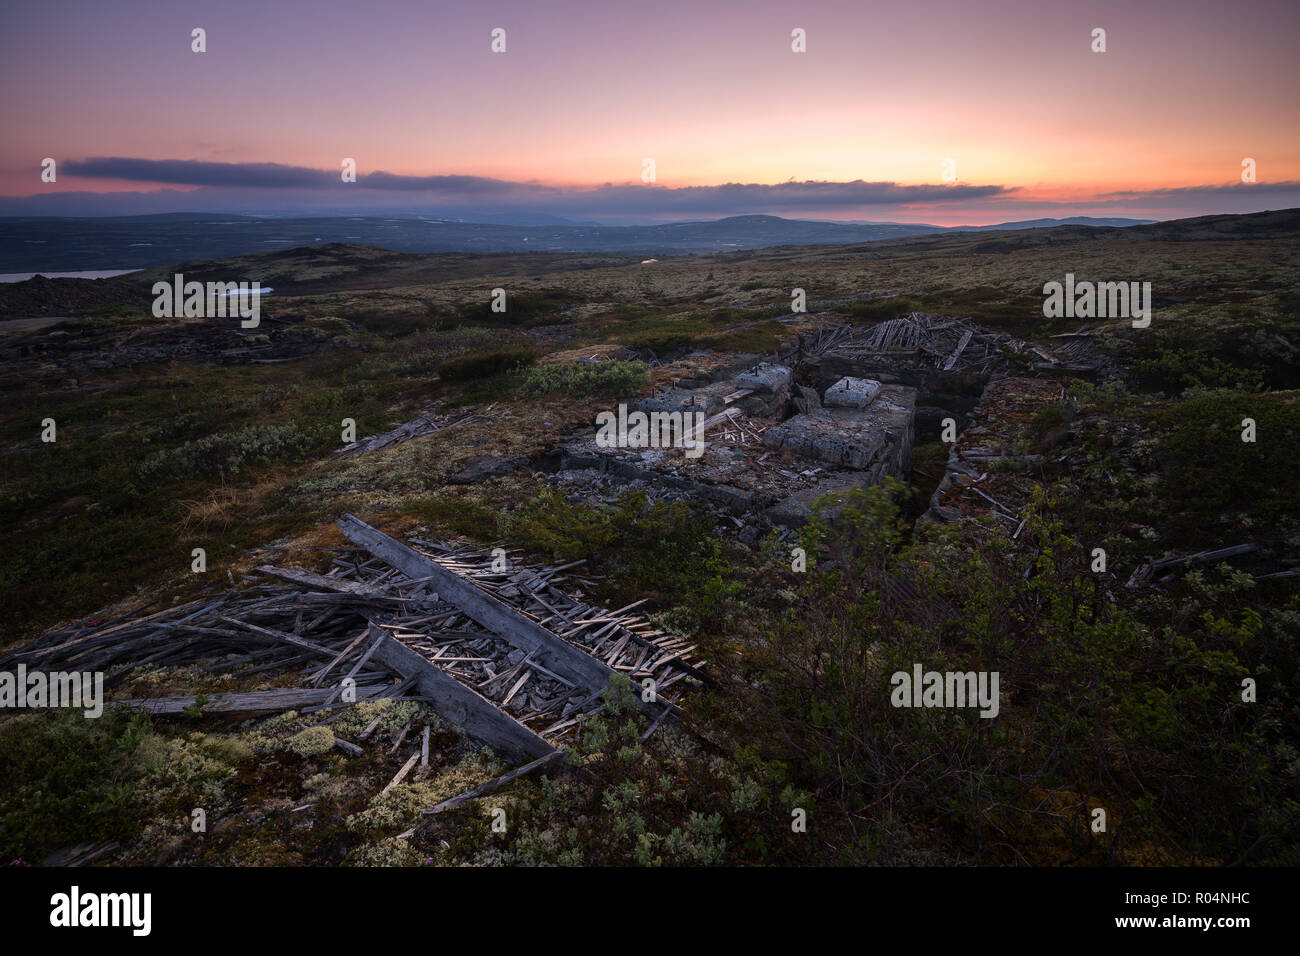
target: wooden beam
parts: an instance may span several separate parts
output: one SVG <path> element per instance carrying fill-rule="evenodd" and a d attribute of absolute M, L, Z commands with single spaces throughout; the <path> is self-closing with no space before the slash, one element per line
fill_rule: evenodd
<path fill-rule="evenodd" d="M 951 370 L 973 336 L 973 331 L 968 329 L 964 333 L 954 351 L 948 356 L 943 365 L 943 371 Z"/>
<path fill-rule="evenodd" d="M 316 686 L 320 684 L 325 675 L 342 661 L 369 633 L 368 626 L 351 642 L 327 665 L 312 676 L 309 683 Z"/>
<path fill-rule="evenodd" d="M 531 758 L 553 754 L 559 752 L 542 738 L 488 701 L 441 670 L 424 657 L 390 635 L 383 634 L 373 656 L 377 661 L 405 676 L 415 676 L 417 688 L 440 716 L 462 727 L 468 735 L 503 753 Z"/>
<path fill-rule="evenodd" d="M 467 792 L 444 801 L 431 808 L 425 808 L 420 812 L 425 815 L 433 815 L 452 809 L 472 800 L 488 794 L 511 782 L 550 764 L 553 760 L 562 754 L 559 750 L 551 754 L 543 756 L 529 763 L 517 768 Z"/>
<path fill-rule="evenodd" d="M 303 639 L 295 635 L 260 626 L 223 615 L 218 615 L 218 619 L 266 636 L 312 652 L 327 658 L 331 658 L 335 655 L 333 650 Z"/>
<path fill-rule="evenodd" d="M 269 714 L 321 704 L 330 696 L 330 689 L 298 688 L 285 688 L 243 693 L 211 694 L 202 707 L 203 714 L 230 716 Z M 108 702 L 106 706 L 131 709 L 142 709 L 155 715 L 178 714 L 198 703 L 195 695 L 146 699 L 138 699 Z M 387 685 L 368 685 L 357 689 L 357 701 L 380 697 L 390 689 Z"/>

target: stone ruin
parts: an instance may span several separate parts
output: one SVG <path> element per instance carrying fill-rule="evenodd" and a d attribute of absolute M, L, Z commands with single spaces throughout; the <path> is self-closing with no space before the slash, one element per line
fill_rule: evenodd
<path fill-rule="evenodd" d="M 1033 347 L 955 318 L 914 314 L 866 328 L 829 324 L 801 334 L 788 352 L 764 360 L 749 355 L 697 377 L 680 379 L 635 406 L 642 412 L 697 413 L 704 421 L 705 449 L 695 458 L 678 448 L 601 447 L 594 428 L 567 437 L 539 463 L 568 494 L 612 500 L 621 485 L 641 486 L 661 498 L 682 499 L 719 508 L 755 537 L 764 523 L 797 528 L 811 516 L 813 502 L 826 495 L 877 484 L 887 477 L 909 479 L 914 442 L 937 440 L 945 417 L 964 427 L 989 381 L 1008 373 L 1009 356 Z"/>
<path fill-rule="evenodd" d="M 601 447 L 593 432 L 568 437 L 543 463 L 569 484 L 578 484 L 584 471 L 622 482 L 640 481 L 670 494 L 716 505 L 737 516 L 757 512 L 777 524 L 796 527 L 809 517 L 811 503 L 825 494 L 877 483 L 887 475 L 905 477 L 910 469 L 916 389 L 847 377 L 823 391 L 796 382 L 792 366 L 778 362 L 760 362 L 741 371 L 723 369 L 716 381 L 690 386 L 680 382 L 636 404 L 642 412 L 686 412 L 704 417 L 704 451 L 694 458 L 680 448 Z"/>

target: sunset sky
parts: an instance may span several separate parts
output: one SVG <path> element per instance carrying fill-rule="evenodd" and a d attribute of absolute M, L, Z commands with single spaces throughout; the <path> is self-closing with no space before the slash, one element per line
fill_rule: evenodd
<path fill-rule="evenodd" d="M 436 0 L 221 0 L 211 3 L 46 0 L 5 6 L 0 15 L 0 215 L 392 210 L 394 214 L 540 213 L 580 220 L 627 222 L 764 213 L 804 218 L 979 224 L 1045 216 L 1093 215 L 1158 218 L 1300 206 L 1300 3 L 1290 2 L 874 2 L 720 2 L 685 0 L 447 3 Z M 58 162 L 57 183 L 41 183 L 40 162 L 47 155 Z M 339 182 L 342 158 L 357 159 L 358 183 Z M 1256 159 L 1258 183 L 1241 184 L 1241 163 Z M 206 29 L 207 53 L 191 52 L 192 28 Z M 506 29 L 507 53 L 489 50 L 494 27 Z M 794 28 L 806 30 L 807 53 L 790 50 Z M 1090 51 L 1095 27 L 1106 29 L 1106 53 Z M 640 180 L 645 157 L 655 160 L 656 183 Z M 957 183 L 942 181 L 943 160 L 953 160 Z"/>

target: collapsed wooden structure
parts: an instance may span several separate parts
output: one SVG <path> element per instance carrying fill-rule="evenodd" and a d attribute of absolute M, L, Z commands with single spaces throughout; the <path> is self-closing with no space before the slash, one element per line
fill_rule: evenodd
<path fill-rule="evenodd" d="M 517 761 L 551 758 L 581 720 L 604 709 L 604 693 L 617 673 L 633 681 L 635 704 L 658 724 L 673 714 L 684 681 L 709 682 L 687 641 L 657 629 L 633 611 L 641 602 L 613 611 L 581 600 L 581 562 L 556 567 L 518 563 L 504 549 L 488 552 L 418 540 L 403 544 L 348 514 L 338 524 L 355 547 L 332 549 L 328 574 L 272 565 L 257 568 L 269 581 L 147 614 L 148 606 L 113 620 L 54 631 L 0 660 L 0 669 L 24 663 L 29 671 L 106 671 L 105 687 L 116 686 L 141 666 L 198 666 L 243 677 L 263 672 L 297 670 L 299 686 L 238 694 L 116 702 L 162 714 L 197 707 L 207 713 L 247 716 L 293 709 L 306 713 L 380 697 L 422 701 L 474 739 Z"/>
<path fill-rule="evenodd" d="M 913 313 L 870 326 L 827 323 L 806 336 L 803 345 L 807 355 L 820 355 L 831 352 L 858 359 L 876 358 L 896 364 L 916 364 L 945 371 L 987 371 L 1003 359 L 1002 345 L 1008 345 L 1021 350 L 1033 347 L 1008 335 L 985 329 L 959 318 L 921 313 Z"/>

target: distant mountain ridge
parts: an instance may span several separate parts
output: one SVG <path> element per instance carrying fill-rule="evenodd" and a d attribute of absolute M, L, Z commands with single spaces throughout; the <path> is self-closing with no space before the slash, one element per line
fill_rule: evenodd
<path fill-rule="evenodd" d="M 1151 220 L 1124 218 L 1102 218 L 1083 216 L 1064 218 L 1043 218 L 1032 220 L 1007 222 L 981 226 L 964 226 L 950 227 L 950 231 L 983 231 L 1053 227 L 1067 225 L 1122 228 L 1139 225 L 1148 225 L 1157 221 Z"/>
<path fill-rule="evenodd" d="M 115 307 L 145 308 L 152 299 L 152 282 L 171 281 L 177 271 L 196 281 L 256 280 L 275 288 L 277 294 L 313 294 L 345 290 L 406 287 L 481 276 L 542 275 L 551 272 L 638 265 L 642 257 L 609 253 L 523 254 L 414 254 L 354 243 L 322 243 L 215 259 L 172 260 L 161 266 L 112 279 L 40 278 L 0 285 L 0 319 L 69 314 Z M 1072 245 L 1267 241 L 1300 239 L 1299 208 L 1259 213 L 1214 215 L 1124 228 L 1071 225 L 1013 230 L 939 230 L 878 243 L 850 243 L 834 248 L 824 246 L 780 247 L 767 251 L 739 250 L 709 259 L 725 270 L 728 263 L 762 257 L 800 261 L 800 268 L 812 269 L 821 256 L 861 255 L 866 259 L 894 256 L 912 257 L 941 251 L 948 255 L 998 255 L 1035 247 L 1059 249 Z"/>
<path fill-rule="evenodd" d="M 637 226 L 608 226 L 554 223 L 523 225 L 426 218 L 334 217 L 280 218 L 202 213 L 119 217 L 13 217 L 0 219 L 0 273 L 57 272 L 147 268 L 187 260 L 219 258 L 327 243 L 354 243 L 413 253 L 518 253 L 525 252 L 663 255 L 716 253 L 782 246 L 841 244 L 950 232 L 1020 229 L 1074 225 L 1108 227 L 1141 225 L 1143 220 L 1095 220 L 1085 217 L 980 226 L 943 227 L 927 224 L 887 223 L 847 223 L 753 215 Z"/>

